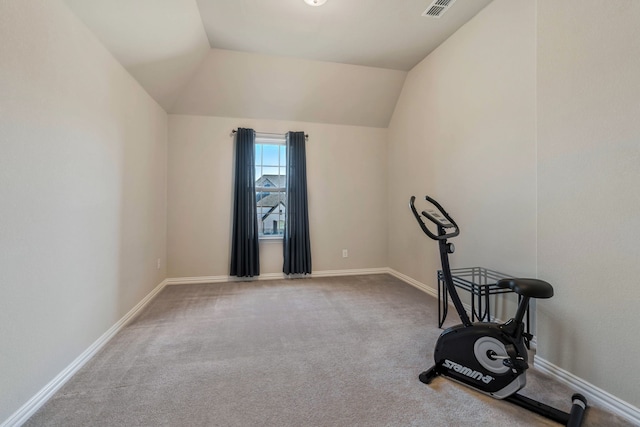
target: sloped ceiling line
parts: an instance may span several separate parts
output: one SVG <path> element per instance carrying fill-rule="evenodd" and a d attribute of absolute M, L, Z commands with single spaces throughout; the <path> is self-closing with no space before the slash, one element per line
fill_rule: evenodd
<path fill-rule="evenodd" d="M 322 7 L 309 7 L 301 0 L 109 0 L 64 0 L 70 8 L 92 31 L 102 43 L 160 105 L 169 113 L 289 120 L 387 128 L 408 71 L 460 27 L 487 5 L 492 0 L 460 0 L 439 20 L 421 17 L 430 0 L 330 0 Z"/>

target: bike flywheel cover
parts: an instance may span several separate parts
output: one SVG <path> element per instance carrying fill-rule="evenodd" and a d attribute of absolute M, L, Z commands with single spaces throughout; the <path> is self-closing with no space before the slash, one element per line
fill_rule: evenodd
<path fill-rule="evenodd" d="M 474 347 L 474 355 L 479 364 L 489 371 L 498 374 L 503 374 L 509 371 L 509 367 L 505 366 L 502 358 L 493 358 L 489 355 L 494 354 L 499 357 L 508 357 L 506 349 L 503 343 L 499 340 L 495 338 L 487 336 L 485 336 L 476 340 Z"/>

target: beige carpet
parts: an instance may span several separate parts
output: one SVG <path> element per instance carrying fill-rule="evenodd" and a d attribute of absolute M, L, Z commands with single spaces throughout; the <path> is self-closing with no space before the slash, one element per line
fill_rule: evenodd
<path fill-rule="evenodd" d="M 556 424 L 505 402 L 494 400 L 440 377 L 428 387 L 418 381 L 418 374 L 431 364 L 433 347 L 440 331 L 437 327 L 437 307 L 435 299 L 389 275 L 343 277 L 176 286 L 166 287 L 146 308 L 143 313 L 115 337 L 25 424 L 31 426 L 478 426 L 552 426 Z M 568 411 L 572 391 L 532 369 L 523 393 Z M 630 424 L 593 406 L 586 415 L 585 426 L 624 426 Z M 456 323 L 451 314 L 447 324 Z"/>

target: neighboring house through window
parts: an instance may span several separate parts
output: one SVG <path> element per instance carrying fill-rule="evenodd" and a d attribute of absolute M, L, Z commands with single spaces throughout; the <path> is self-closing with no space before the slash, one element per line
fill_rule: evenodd
<path fill-rule="evenodd" d="M 259 233 L 259 238 L 282 238 L 284 233 L 286 206 L 286 135 L 264 135 L 257 132 L 255 142 L 255 163 L 257 216 Z"/>

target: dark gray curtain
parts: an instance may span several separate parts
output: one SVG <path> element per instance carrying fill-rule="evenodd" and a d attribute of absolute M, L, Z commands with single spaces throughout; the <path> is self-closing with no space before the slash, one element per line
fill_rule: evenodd
<path fill-rule="evenodd" d="M 251 277 L 259 275 L 259 249 L 257 215 L 255 187 L 255 131 L 251 129 L 239 128 L 236 133 L 235 150 L 235 175 L 232 244 L 230 276 Z"/>
<path fill-rule="evenodd" d="M 287 179 L 287 199 L 285 228 L 283 241 L 284 255 L 283 273 L 288 274 L 310 274 L 312 270 L 309 230 L 306 161 L 305 132 L 288 132 L 287 137 L 287 169 L 286 173 Z"/>

